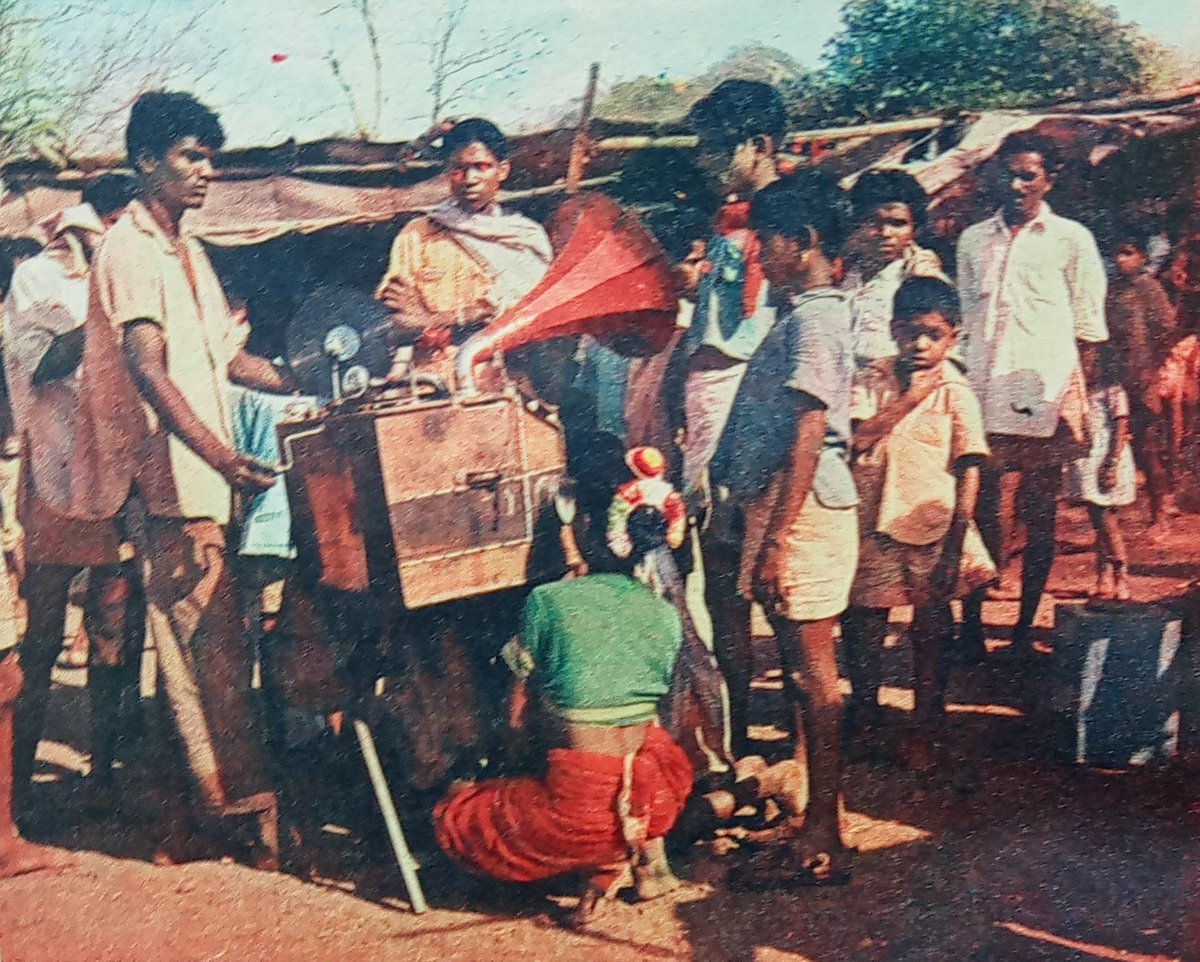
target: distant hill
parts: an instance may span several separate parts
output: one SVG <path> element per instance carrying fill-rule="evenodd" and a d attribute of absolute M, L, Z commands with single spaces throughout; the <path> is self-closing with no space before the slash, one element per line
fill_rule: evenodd
<path fill-rule="evenodd" d="M 654 124 L 676 122 L 682 119 L 692 104 L 724 80 L 734 78 L 763 81 L 787 90 L 801 86 L 811 72 L 787 52 L 764 45 L 750 45 L 736 48 L 698 76 L 689 78 L 653 77 L 646 76 L 617 83 L 601 93 L 596 104 L 595 116 L 608 120 Z M 576 123 L 580 100 L 576 100 L 542 110 L 526 118 L 520 127 L 529 130 Z"/>

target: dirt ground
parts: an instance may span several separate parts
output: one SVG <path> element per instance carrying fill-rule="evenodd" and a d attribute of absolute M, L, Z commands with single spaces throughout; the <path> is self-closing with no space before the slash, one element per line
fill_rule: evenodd
<path fill-rule="evenodd" d="M 949 698 L 948 743 L 957 764 L 934 777 L 914 776 L 880 760 L 850 763 L 846 790 L 849 840 L 858 847 L 852 884 L 842 889 L 733 894 L 722 882 L 732 860 L 698 848 L 674 861 L 689 883 L 676 896 L 646 904 L 616 903 L 584 935 L 561 931 L 552 919 L 569 888 L 513 889 L 466 879 L 426 850 L 421 855 L 430 912 L 412 915 L 398 874 L 386 870 L 382 837 L 354 756 L 343 746 L 312 785 L 311 813 L 319 824 L 314 870 L 298 876 L 257 872 L 225 861 L 157 868 L 139 825 L 135 782 L 126 793 L 125 816 L 97 820 L 84 814 L 81 772 L 85 765 L 80 679 L 64 674 L 57 689 L 54 726 L 42 748 L 35 838 L 63 847 L 74 861 L 64 871 L 9 880 L 0 887 L 0 957 L 5 962 L 195 962 L 214 959 L 365 962 L 386 958 L 416 960 L 696 960 L 700 962 L 955 960 L 1106 960 L 1140 962 L 1195 959 L 1199 876 L 1197 782 L 1175 768 L 1101 772 L 1060 762 L 1050 704 L 1048 655 L 1032 667 L 1016 665 L 1002 651 L 1013 604 L 989 604 L 993 652 L 983 667 L 956 669 Z M 1165 542 L 1148 539 L 1136 508 L 1129 515 L 1136 597 L 1141 601 L 1179 595 L 1200 571 L 1200 516 L 1183 516 Z M 1062 602 L 1090 583 L 1092 538 L 1078 512 L 1066 511 L 1061 523 L 1062 550 L 1050 588 Z M 771 672 L 771 640 L 763 639 L 757 705 L 764 754 L 785 754 L 787 741 L 774 722 L 781 715 L 778 677 Z M 911 700 L 903 629 L 888 650 L 890 731 L 898 731 Z M 429 847 L 419 816 L 405 819 L 421 849 Z"/>

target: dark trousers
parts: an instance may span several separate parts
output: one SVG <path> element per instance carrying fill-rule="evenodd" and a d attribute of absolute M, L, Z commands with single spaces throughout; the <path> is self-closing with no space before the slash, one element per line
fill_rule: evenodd
<path fill-rule="evenodd" d="M 148 625 L 157 656 L 159 678 L 197 796 L 205 809 L 216 812 L 270 790 L 263 738 L 251 699 L 252 642 L 245 632 L 226 551 L 224 529 L 210 519 L 145 518 L 139 545 L 145 576 Z"/>

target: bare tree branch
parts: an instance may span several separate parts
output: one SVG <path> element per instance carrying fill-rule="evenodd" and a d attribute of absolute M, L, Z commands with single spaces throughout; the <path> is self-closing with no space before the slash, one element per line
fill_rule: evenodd
<path fill-rule="evenodd" d="M 344 93 L 351 112 L 357 135 L 366 140 L 370 134 L 363 118 L 358 100 L 351 86 L 347 81 L 341 69 L 339 60 L 331 49 L 326 55 L 325 60 L 329 65 L 334 78 Z"/>
<path fill-rule="evenodd" d="M 382 79 L 383 68 L 378 35 L 370 5 L 370 0 L 359 0 L 359 8 L 366 33 L 372 60 L 374 84 L 374 92 L 373 103 L 374 107 L 372 129 L 377 137 L 380 125 L 383 99 Z"/>
<path fill-rule="evenodd" d="M 464 39 L 463 34 L 473 0 L 437 0 L 440 11 L 425 40 L 388 40 L 389 51 L 400 45 L 425 47 L 430 73 L 428 88 L 429 109 L 425 116 L 437 122 L 448 108 L 461 101 L 479 83 L 508 72 L 521 61 L 539 55 L 541 49 L 527 49 L 542 36 L 530 29 Z M 387 65 L 382 53 L 384 46 L 381 30 L 387 23 L 385 10 L 397 10 L 398 0 L 389 9 L 387 0 L 339 0 L 323 4 L 316 16 L 325 20 L 338 14 L 351 15 L 358 23 L 365 41 L 365 62 L 370 65 L 367 80 L 359 79 L 343 68 L 343 62 L 350 62 L 352 47 L 345 46 L 345 32 L 329 24 L 329 54 L 324 58 L 354 118 L 356 135 L 365 138 L 379 138 L 385 107 L 390 107 L 385 85 Z M 346 60 L 339 59 L 334 50 L 341 50 Z"/>

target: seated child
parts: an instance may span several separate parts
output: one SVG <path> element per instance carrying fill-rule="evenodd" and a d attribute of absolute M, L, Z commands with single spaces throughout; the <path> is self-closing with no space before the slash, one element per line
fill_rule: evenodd
<path fill-rule="evenodd" d="M 1089 389 L 1088 425 L 1093 445 L 1088 455 L 1069 464 L 1067 472 L 1067 497 L 1076 502 L 1085 504 L 1097 538 L 1095 598 L 1129 600 L 1130 594 L 1127 573 L 1127 552 L 1116 509 L 1133 503 L 1136 498 L 1136 474 L 1130 439 L 1130 403 L 1125 391 L 1117 381 L 1113 351 L 1102 349 L 1094 355 L 1095 359 L 1084 372 Z"/>
<path fill-rule="evenodd" d="M 988 454 L 979 405 L 961 371 L 946 358 L 956 343 L 960 305 L 954 287 L 940 279 L 916 277 L 904 281 L 894 297 L 893 334 L 899 348 L 895 385 L 884 394 L 878 415 L 861 423 L 854 436 L 855 476 L 861 501 L 861 548 L 844 634 L 853 691 L 850 706 L 855 723 L 870 728 L 878 718 L 879 660 L 890 608 L 910 604 L 915 608 L 910 635 L 914 663 L 915 724 L 904 742 L 904 761 L 916 771 L 934 767 L 934 725 L 944 703 L 943 640 L 951 629 L 948 603 L 995 579 L 995 569 L 974 523 L 981 462 Z"/>

